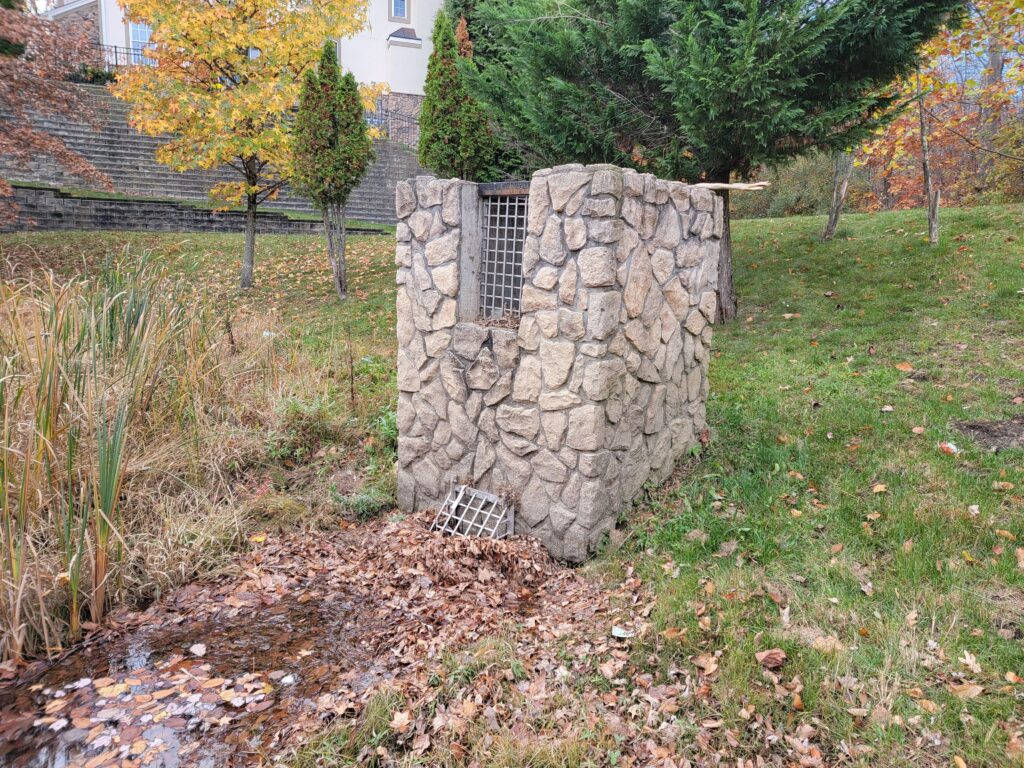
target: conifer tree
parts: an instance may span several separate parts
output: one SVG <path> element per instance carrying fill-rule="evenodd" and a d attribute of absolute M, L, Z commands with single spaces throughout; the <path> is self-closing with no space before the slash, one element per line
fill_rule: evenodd
<path fill-rule="evenodd" d="M 424 98 L 420 120 L 419 158 L 422 165 L 441 177 L 456 177 L 473 181 L 485 181 L 492 175 L 498 146 L 484 109 L 468 92 L 459 63 L 458 46 L 450 17 L 443 10 L 438 12 L 433 32 L 433 51 L 429 59 Z"/>
<path fill-rule="evenodd" d="M 329 41 L 324 46 L 318 69 L 307 71 L 304 78 L 294 130 L 293 161 L 293 183 L 298 191 L 307 196 L 323 214 L 334 287 L 341 301 L 347 297 L 345 259 L 346 237 L 346 208 L 349 196 L 365 175 L 375 156 L 357 83 L 350 71 L 341 75 L 335 44 Z"/>
<path fill-rule="evenodd" d="M 566 0 L 477 0 L 471 20 L 500 35 L 501 58 L 476 57 L 479 75 L 472 78 L 472 92 L 486 103 L 503 137 L 513 137 L 533 168 L 567 162 L 610 162 L 689 181 L 727 182 L 765 163 L 775 163 L 817 148 L 833 152 L 857 145 L 892 117 L 904 103 L 889 85 L 916 68 L 922 44 L 962 14 L 962 0 Z M 736 314 L 729 230 L 726 226 L 720 263 L 718 311 L 724 320 Z"/>

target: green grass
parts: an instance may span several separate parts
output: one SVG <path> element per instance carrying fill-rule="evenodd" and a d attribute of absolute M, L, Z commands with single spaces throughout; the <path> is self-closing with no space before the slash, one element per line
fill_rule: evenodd
<path fill-rule="evenodd" d="M 32 232 L 0 235 L 0 270 L 6 262 L 18 269 L 47 268 L 65 276 L 93 270 L 107 258 L 127 250 L 134 255 L 150 251 L 163 255 L 187 276 L 197 292 L 205 293 L 228 317 L 269 311 L 279 316 L 294 336 L 314 347 L 323 348 L 352 339 L 356 348 L 387 360 L 384 366 L 393 367 L 395 286 L 391 238 L 352 236 L 348 242 L 347 263 L 352 300 L 340 305 L 331 286 L 323 236 L 261 235 L 257 238 L 255 289 L 246 292 L 237 289 L 242 236 L 238 234 L 157 233 L 145 232 Z M 376 370 L 373 378 L 387 380 L 388 371 Z"/>
<path fill-rule="evenodd" d="M 911 735 L 924 725 L 948 738 L 948 759 L 960 754 L 970 766 L 1002 764 L 1007 735 L 998 725 L 1019 718 L 1023 688 L 1005 683 L 1006 672 L 1024 674 L 1024 581 L 1010 536 L 1024 539 L 1024 455 L 1021 450 L 992 454 L 952 428 L 956 420 L 1008 418 L 1022 409 L 1011 401 L 1024 392 L 1024 254 L 1019 237 L 1024 210 L 1019 206 L 945 211 L 943 244 L 934 249 L 925 244 L 920 212 L 846 217 L 836 242 L 819 243 L 820 218 L 739 222 L 735 227 L 740 320 L 716 331 L 708 418 L 714 437 L 701 462 L 678 474 L 673 484 L 650 494 L 651 519 L 640 525 L 623 557 L 635 558 L 658 591 L 657 624 L 688 630 L 658 659 L 663 670 L 696 653 L 723 650 L 715 691 L 728 727 L 739 727 L 744 703 L 784 720 L 820 721 L 828 744 L 865 743 L 874 748 L 872 765 L 906 765 Z M 784 679 L 801 678 L 803 713 L 766 683 L 753 654 L 777 646 L 787 651 Z M 921 718 L 912 728 L 871 723 L 848 712 L 879 706 L 904 719 Z M 947 687 L 961 676 L 984 685 L 983 695 L 961 701 Z M 835 636 L 845 649 L 831 653 L 811 648 L 815 636 Z M 937 707 L 930 714 L 909 695 L 916 687 Z M 982 673 L 974 673 L 960 662 L 965 651 L 976 655 Z M 706 629 L 699 625 L 694 604 L 701 601 L 712 620 Z M 788 627 L 770 593 L 789 605 Z M 853 691 L 836 690 L 839 678 L 855 678 Z M 949 456 L 937 447 L 946 440 L 963 451 Z M 737 542 L 730 556 L 714 557 L 727 542 Z M 1012 492 L 994 491 L 993 482 L 1015 483 Z M 912 364 L 913 375 L 895 366 Z"/>
<path fill-rule="evenodd" d="M 944 211 L 942 245 L 926 245 L 923 214 L 917 211 L 846 217 L 833 244 L 819 243 L 820 217 L 735 223 L 739 321 L 716 332 L 708 418 L 714 432 L 709 448 L 637 507 L 627 545 L 602 557 L 597 567 L 615 571 L 631 560 L 657 593 L 656 627 L 686 629 L 680 640 L 658 640 L 655 671 L 690 665 L 695 654 L 722 651 L 713 691 L 726 727 L 742 735 L 741 752 L 756 753 L 760 736 L 745 729 L 740 708 L 751 707 L 791 732 L 799 721 L 816 725 L 828 765 L 840 761 L 841 744 L 870 746 L 854 763 L 878 766 L 945 764 L 959 755 L 972 767 L 1006 764 L 1007 729 L 1020 728 L 1024 687 L 1005 682 L 1006 673 L 1024 674 L 1024 575 L 1014 554 L 1024 535 L 1024 452 L 990 453 L 953 429 L 955 420 L 1007 418 L 1022 411 L 1012 398 L 1024 394 L 1024 252 L 1020 238 L 1024 207 L 1004 206 Z M 340 308 L 330 288 L 322 238 L 260 236 L 255 291 L 236 291 L 240 236 L 113 233 L 36 233 L 0 236 L 0 259 L 73 270 L 125 245 L 166 253 L 231 316 L 267 310 L 277 313 L 303 348 L 326 351 L 353 338 L 362 397 L 394 398 L 394 270 L 389 239 L 353 238 L 349 265 L 353 298 Z M 778 645 L 787 653 L 782 682 L 801 681 L 802 710 L 766 680 L 753 654 Z M 922 753 L 914 744 L 924 730 L 943 734 L 943 746 Z M 984 686 L 978 697 L 958 699 L 948 687 L 967 680 Z M 814 638 L 834 636 L 843 647 L 831 652 Z M 961 663 L 966 651 L 976 657 L 981 673 Z M 944 440 L 960 446 L 957 456 L 938 450 Z M 1015 484 L 1013 491 L 995 491 L 993 482 Z"/>

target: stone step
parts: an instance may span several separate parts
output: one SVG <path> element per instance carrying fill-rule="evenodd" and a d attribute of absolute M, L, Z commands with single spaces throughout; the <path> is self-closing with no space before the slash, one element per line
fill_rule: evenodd
<path fill-rule="evenodd" d="M 196 170 L 180 173 L 156 163 L 154 153 L 167 138 L 146 136 L 133 130 L 127 123 L 128 106 L 114 99 L 103 87 L 81 86 L 96 97 L 96 124 L 53 117 L 41 117 L 33 122 L 39 128 L 62 140 L 69 148 L 81 154 L 112 180 L 116 192 L 128 195 L 196 200 L 207 200 L 209 191 L 214 185 L 238 180 L 238 175 L 231 169 Z M 376 141 L 377 159 L 361 184 L 352 193 L 348 207 L 350 217 L 387 223 L 394 223 L 394 188 L 397 181 L 423 174 L 413 150 L 396 142 Z M 67 173 L 48 158 L 35 159 L 25 168 L 16 167 L 8 160 L 0 157 L 0 177 L 67 187 L 88 187 L 84 180 Z M 309 202 L 286 187 L 279 198 L 268 204 L 275 208 L 311 213 L 315 212 Z"/>
<path fill-rule="evenodd" d="M 187 203 L 108 199 L 73 196 L 55 189 L 27 187 L 15 187 L 15 200 L 19 207 L 19 220 L 11 227 L 0 231 L 53 230 L 127 230 L 236 233 L 244 231 L 246 214 L 242 211 L 217 212 L 192 206 Z M 279 212 L 263 211 L 257 214 L 257 231 L 261 233 L 321 235 L 323 231 L 320 220 L 295 220 Z M 380 230 L 349 229 L 351 234 L 380 234 Z"/>

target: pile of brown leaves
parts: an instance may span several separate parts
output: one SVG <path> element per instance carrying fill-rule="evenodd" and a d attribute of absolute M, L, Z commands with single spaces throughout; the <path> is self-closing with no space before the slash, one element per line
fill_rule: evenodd
<path fill-rule="evenodd" d="M 281 759 L 323 730 L 357 717 L 374 692 L 386 687 L 399 693 L 404 704 L 392 717 L 390 739 L 362 758 L 391 765 L 413 758 L 480 765 L 503 737 L 518 744 L 575 742 L 603 762 L 614 752 L 619 765 L 717 765 L 738 743 L 737 735 L 724 728 L 711 692 L 715 661 L 670 670 L 662 681 L 641 670 L 652 660 L 635 658 L 650 647 L 652 600 L 634 576 L 609 590 L 553 562 L 540 545 L 522 537 L 503 541 L 452 539 L 429 532 L 426 517 L 357 526 L 332 535 L 257 538 L 236 578 L 181 588 L 144 612 L 117 616 L 81 648 L 50 665 L 36 665 L 0 689 L 0 759 L 12 765 L 45 765 L 60 761 L 87 766 L 252 765 Z M 748 724 L 776 765 L 823 765 L 809 725 L 787 733 L 752 711 Z M 478 651 L 497 639 L 506 652 L 493 658 Z M 476 665 L 471 675 L 458 675 L 459 653 Z"/>

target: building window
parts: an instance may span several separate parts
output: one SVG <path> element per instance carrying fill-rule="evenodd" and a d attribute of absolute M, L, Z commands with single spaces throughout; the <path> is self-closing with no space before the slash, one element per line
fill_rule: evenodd
<path fill-rule="evenodd" d="M 409 7 L 411 0 L 389 0 L 389 20 L 396 22 L 410 22 L 410 11 Z"/>
<path fill-rule="evenodd" d="M 143 51 L 149 43 L 152 31 L 149 25 L 143 23 L 131 22 L 129 26 L 130 45 L 131 55 L 131 64 L 136 65 L 153 65 L 155 62 L 151 59 L 143 55 Z"/>

